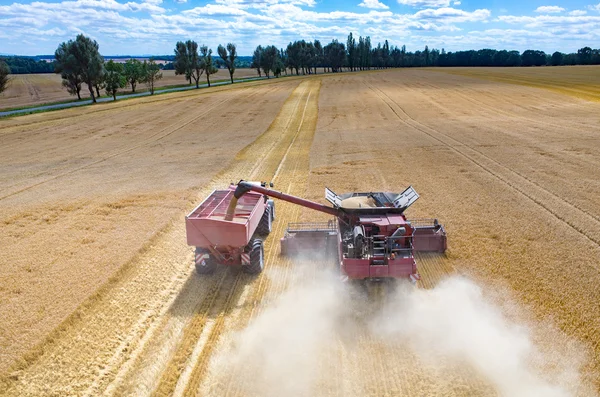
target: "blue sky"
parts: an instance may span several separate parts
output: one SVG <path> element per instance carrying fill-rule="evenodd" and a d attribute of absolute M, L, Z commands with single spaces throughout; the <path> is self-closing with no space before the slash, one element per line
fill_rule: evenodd
<path fill-rule="evenodd" d="M 583 46 L 600 47 L 600 0 L 361 0 L 339 1 L 311 0 L 73 0 L 22 1 L 15 2 L 0 0 L 0 53 L 26 55 L 53 54 L 59 43 L 83 33 L 98 41 L 102 55 L 127 55 L 172 54 L 176 41 L 190 39 L 214 48 L 219 44 L 235 42 L 241 55 L 249 55 L 258 44 L 284 46 L 295 39 L 320 40 L 323 44 L 335 39 L 343 41 L 351 30 L 355 35 L 370 36 L 374 44 L 387 39 L 393 45 L 405 45 L 412 51 L 428 46 L 449 51 L 485 48 L 574 52 Z"/>

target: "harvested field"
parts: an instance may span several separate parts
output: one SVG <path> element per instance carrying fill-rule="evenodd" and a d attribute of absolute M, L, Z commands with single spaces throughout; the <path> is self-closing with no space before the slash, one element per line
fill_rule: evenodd
<path fill-rule="evenodd" d="M 550 90 L 577 98 L 599 102 L 600 100 L 600 66 L 572 66 L 574 67 L 514 68 L 437 68 L 436 71 L 470 77 L 475 77 L 497 82 L 522 85 L 537 88 L 542 88 Z"/>
<path fill-rule="evenodd" d="M 60 74 L 20 74 L 18 75 L 11 75 L 11 82 L 7 90 L 0 95 L 0 110 L 10 108 L 22 107 L 56 102 L 73 100 L 78 97 L 72 96 L 62 87 Z M 156 86 L 161 87 L 187 84 L 184 76 L 178 75 L 172 70 L 163 71 L 163 78 L 159 80 Z M 255 69 L 237 69 L 233 78 L 252 77 L 257 75 Z M 211 76 L 211 81 L 229 79 L 229 74 L 227 70 L 219 69 L 217 73 Z M 89 98 L 89 92 L 85 86 L 81 93 L 82 99 Z M 136 91 L 146 90 L 145 84 L 138 84 Z M 129 93 L 132 87 L 128 86 L 122 90 L 122 93 Z M 202 75 L 201 80 L 202 84 L 206 83 L 206 78 Z M 105 92 L 101 90 L 101 94 L 104 96 Z"/>
<path fill-rule="evenodd" d="M 381 72 L 330 75 L 168 95 L 94 107 L 1 120 L 0 216 L 2 245 L 0 249 L 0 312 L 6 321 L 0 329 L 0 393 L 8 395 L 432 395 L 595 395 L 600 389 L 600 261 L 600 179 L 599 104 L 543 89 L 427 70 L 398 70 Z M 422 277 L 418 290 L 388 285 L 381 301 L 364 299 L 364 291 L 340 283 L 329 272 L 333 265 L 315 257 L 292 261 L 279 255 L 278 241 L 289 221 L 324 219 L 317 213 L 278 201 L 274 231 L 266 241 L 267 268 L 258 278 L 224 266 L 211 276 L 199 276 L 193 271 L 192 250 L 185 245 L 183 215 L 212 190 L 239 178 L 273 181 L 279 190 L 322 202 L 325 185 L 338 192 L 366 190 L 400 190 L 412 183 L 422 197 L 409 211 L 409 217 L 438 217 L 448 228 L 449 250 L 446 256 L 422 255 L 417 259 Z"/>

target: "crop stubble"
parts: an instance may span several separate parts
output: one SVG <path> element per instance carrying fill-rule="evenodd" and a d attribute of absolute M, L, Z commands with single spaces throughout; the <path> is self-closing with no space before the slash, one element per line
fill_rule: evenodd
<path fill-rule="evenodd" d="M 597 105 L 541 90 L 421 71 L 393 71 L 382 73 L 332 76 L 318 80 L 309 80 L 297 86 L 265 133 L 235 156 L 235 161 L 199 191 L 198 198 L 229 181 L 244 177 L 274 180 L 278 189 L 321 201 L 324 185 L 340 192 L 359 190 L 397 190 L 412 183 L 423 197 L 409 212 L 410 217 L 439 217 L 449 230 L 450 249 L 447 256 L 418 255 L 423 288 L 433 288 L 444 275 L 457 272 L 469 275 L 488 287 L 506 288 L 540 322 L 551 322 L 561 329 L 559 346 L 549 343 L 545 328 L 532 325 L 535 338 L 543 351 L 564 351 L 570 336 L 582 342 L 590 357 L 583 379 L 598 386 L 599 361 L 598 292 L 599 184 L 594 172 L 598 168 Z M 233 269 L 220 269 L 213 277 L 192 276 L 191 260 L 180 225 L 169 226 L 135 260 L 135 276 L 119 277 L 114 283 L 124 287 L 134 281 L 154 285 L 127 312 L 131 319 L 121 324 L 112 341 L 86 349 L 80 344 L 81 359 L 73 360 L 64 346 L 93 335 L 89 322 L 106 316 L 103 324 L 111 324 L 110 313 L 138 293 L 114 287 L 84 312 L 84 317 L 71 325 L 47 351 L 7 383 L 10 394 L 45 393 L 168 395 L 244 395 L 256 390 L 244 373 L 246 366 L 215 367 L 214 356 L 230 345 L 235 330 L 242 330 L 290 285 L 308 281 L 291 271 L 292 263 L 277 256 L 277 240 L 288 222 L 300 219 L 323 219 L 316 213 L 283 203 L 277 203 L 277 221 L 266 245 L 267 271 L 254 279 Z M 451 362 L 433 368 L 420 360 L 405 346 L 390 347 L 374 339 L 358 317 L 350 335 L 338 335 L 317 361 L 325 376 L 318 383 L 317 394 L 490 395 L 490 386 L 474 369 Z M 357 343 L 349 349 L 348 339 Z"/>
<path fill-rule="evenodd" d="M 446 267 L 458 269 L 490 285 L 507 284 L 541 322 L 551 318 L 566 333 L 584 342 L 591 357 L 586 375 L 598 386 L 598 314 L 598 266 L 599 208 L 597 171 L 598 167 L 597 104 L 573 99 L 546 91 L 417 71 L 372 75 L 346 82 L 346 87 L 362 100 L 354 105 L 323 97 L 323 105 L 336 108 L 329 119 L 322 116 L 329 112 L 321 108 L 320 119 L 329 134 L 317 134 L 319 152 L 313 159 L 313 173 L 318 180 L 318 189 L 332 179 L 344 183 L 343 190 L 370 189 L 375 180 L 364 176 L 381 173 L 396 186 L 414 185 L 423 197 L 409 211 L 409 216 L 438 217 L 448 226 L 450 247 Z M 379 123 L 366 119 L 352 120 L 357 114 L 372 115 Z M 426 275 L 431 269 L 421 261 L 421 272 Z M 336 92 L 339 98 L 351 98 L 350 93 Z M 340 117 L 340 108 L 352 108 Z M 331 92 L 324 83 L 323 94 Z"/>
<path fill-rule="evenodd" d="M 84 159 L 92 166 L 85 168 L 76 163 L 77 170 L 62 178 L 63 170 L 50 170 L 52 183 L 44 183 L 2 200 L 3 231 L 10 239 L 3 260 L 3 285 L 12 285 L 23 289 L 18 301 L 3 298 L 4 318 L 11 318 L 2 325 L 9 330 L 21 329 L 19 334 L 4 332 L 5 344 L 2 350 L 5 364 L 54 327 L 86 297 L 128 260 L 133 271 L 102 300 L 83 312 L 88 316 L 97 311 L 98 323 L 89 323 L 82 346 L 65 345 L 65 361 L 81 367 L 78 371 L 66 371 L 64 388 L 81 376 L 82 368 L 105 367 L 106 356 L 97 355 L 98 364 L 84 354 L 69 355 L 74 347 L 93 355 L 98 344 L 120 343 L 117 338 L 129 337 L 137 320 L 127 315 L 128 311 L 134 316 L 142 315 L 138 327 L 143 328 L 148 317 L 156 314 L 155 300 L 174 292 L 164 289 L 165 285 L 183 283 L 175 279 L 191 270 L 185 260 L 185 267 L 177 263 L 177 251 L 186 258 L 190 254 L 184 246 L 172 251 L 168 241 L 159 248 L 166 256 L 162 261 L 155 258 L 143 263 L 133 255 L 140 247 L 151 248 L 161 236 L 147 240 L 155 233 L 167 227 L 172 218 L 183 212 L 197 197 L 197 186 L 205 185 L 213 174 L 229 162 L 228 153 L 242 147 L 268 125 L 268 116 L 257 123 L 253 121 L 259 109 L 269 108 L 276 112 L 280 106 L 276 102 L 286 98 L 292 85 L 269 85 L 257 90 L 226 90 L 221 94 L 188 98 L 187 103 L 170 106 L 168 101 L 156 103 L 156 119 L 146 114 L 157 127 L 147 124 L 126 126 L 142 136 L 130 142 L 118 132 L 136 113 L 121 114 L 118 110 L 111 114 L 114 134 L 103 147 L 97 133 L 89 138 L 91 144 L 81 146 Z M 39 214 L 47 213 L 45 207 L 55 210 L 52 204 L 35 205 L 35 196 L 47 201 L 52 194 L 57 194 L 55 200 L 73 206 L 73 213 L 59 212 L 54 223 L 39 220 Z M 40 260 L 46 268 L 31 267 L 31 272 L 22 269 L 36 257 L 21 254 L 36 244 L 49 253 L 50 261 Z M 45 140 L 31 142 L 31 151 L 45 144 L 50 148 L 40 153 L 51 153 L 60 160 L 48 159 L 49 166 L 61 162 L 61 142 L 52 143 L 49 137 Z M 82 233 L 69 232 L 92 225 L 87 234 L 99 243 L 78 248 Z M 107 330 L 106 323 L 118 317 L 115 339 L 97 337 Z M 75 126 L 63 125 L 64 134 L 76 135 L 87 128 L 85 119 Z M 77 254 L 66 260 L 55 245 L 73 246 Z M 182 120 L 171 124 L 172 128 L 161 133 L 160 123 L 179 114 Z M 239 118 L 225 122 L 228 111 L 227 104 L 241 111 Z M 107 120 L 91 113 L 89 121 L 92 130 Z M 31 236 L 11 236 L 12 228 L 29 232 Z M 38 314 L 42 305 L 46 314 L 42 320 L 28 318 Z M 17 304 L 30 309 L 21 313 L 11 308 Z M 27 179 L 27 175 L 15 173 L 10 180 Z M 155 136 L 140 147 L 139 141 L 144 142 L 144 135 Z M 161 114 L 161 106 L 167 107 L 171 117 Z M 7 137 L 17 139 L 18 135 L 3 130 Z M 112 180 L 113 172 L 122 173 L 123 177 Z M 44 136 L 30 126 L 33 136 Z M 29 383 L 31 390 L 44 385 Z M 153 157 L 145 161 L 142 151 Z M 67 326 L 69 332 L 81 332 L 75 328 Z M 119 284 L 122 274 L 117 274 L 115 283 Z M 131 307 L 121 307 L 120 302 L 127 302 Z M 131 349 L 127 341 L 123 347 L 127 350 Z M 187 128 L 174 131 L 185 123 Z M 113 152 L 128 154 L 115 157 Z M 163 154 L 168 160 L 157 161 Z M 60 364 L 51 361 L 49 368 Z M 117 213 L 105 213 L 104 208 Z M 22 213 L 32 213 L 29 219 Z M 7 150 L 6 162 L 11 158 Z M 30 321 L 39 321 L 36 327 Z M 108 229 L 101 230 L 105 222 Z"/>

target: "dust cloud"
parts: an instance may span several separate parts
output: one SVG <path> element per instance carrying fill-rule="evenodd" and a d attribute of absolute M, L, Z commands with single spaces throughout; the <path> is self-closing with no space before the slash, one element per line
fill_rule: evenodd
<path fill-rule="evenodd" d="M 529 328 L 510 322 L 500 308 L 485 298 L 480 287 L 470 280 L 462 277 L 452 277 L 443 281 L 435 288 L 431 290 L 400 288 L 387 306 L 371 324 L 372 329 L 377 329 L 379 335 L 387 339 L 394 338 L 408 340 L 419 357 L 430 362 L 443 357 L 463 362 L 476 371 L 493 386 L 500 395 L 513 397 L 526 396 L 562 397 L 571 395 L 570 388 L 579 382 L 579 366 L 582 360 L 575 356 L 563 357 L 563 365 L 555 369 L 554 382 L 558 379 L 571 385 L 556 385 L 536 371 L 536 367 L 544 366 L 545 355 L 534 346 Z"/>
<path fill-rule="evenodd" d="M 334 342 L 340 325 L 339 321 L 346 312 L 344 287 L 340 282 L 332 279 L 326 274 L 320 274 L 308 284 L 304 283 L 290 288 L 266 307 L 245 329 L 233 336 L 231 344 L 225 353 L 217 355 L 212 366 L 216 374 L 235 369 L 239 372 L 235 376 L 239 387 L 244 391 L 243 395 L 274 396 L 304 396 L 313 395 L 313 389 L 320 376 L 319 361 L 322 356 Z M 213 385 L 212 395 L 218 395 Z M 277 276 L 270 275 L 271 279 Z"/>
<path fill-rule="evenodd" d="M 261 396 L 299 396 L 327 394 L 326 389 L 336 389 L 344 395 L 363 395 L 368 391 L 377 391 L 380 385 L 366 384 L 376 377 L 391 377 L 389 371 L 412 372 L 424 383 L 437 383 L 437 387 L 424 390 L 420 393 L 450 395 L 456 374 L 440 379 L 448 368 L 440 368 L 450 362 L 450 368 L 461 368 L 460 373 L 471 373 L 485 385 L 487 392 L 474 393 L 483 396 L 494 390 L 500 396 L 556 397 L 569 396 L 581 393 L 579 369 L 583 362 L 576 348 L 550 357 L 537 348 L 529 328 L 516 324 L 506 316 L 506 306 L 491 301 L 473 281 L 463 277 L 451 276 L 432 290 L 418 289 L 407 283 L 401 283 L 389 291 L 383 301 L 374 302 L 373 296 L 355 284 L 341 283 L 338 278 L 326 272 L 313 272 L 309 282 L 301 275 L 278 297 L 269 302 L 247 327 L 233 334 L 211 363 L 213 383 L 209 395 L 221 395 L 223 386 L 230 390 L 232 382 L 241 394 Z M 382 354 L 385 365 L 384 373 L 367 374 L 365 363 L 375 354 Z M 337 360 L 345 361 L 341 370 L 329 364 Z M 332 378 L 345 378 L 342 384 Z"/>

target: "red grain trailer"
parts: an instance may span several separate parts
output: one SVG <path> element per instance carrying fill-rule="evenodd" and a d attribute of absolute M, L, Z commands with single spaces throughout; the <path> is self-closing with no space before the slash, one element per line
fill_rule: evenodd
<path fill-rule="evenodd" d="M 201 274 L 208 274 L 214 272 L 218 264 L 229 265 L 240 265 L 245 272 L 252 274 L 260 273 L 264 267 L 264 257 L 263 238 L 270 233 L 275 214 L 273 201 L 263 194 L 254 192 L 249 192 L 239 199 L 237 203 L 231 201 L 237 185 L 231 185 L 227 190 L 215 190 L 197 207 L 186 217 L 187 244 L 195 247 L 195 263 L 197 272 Z M 230 210 L 228 217 L 228 210 L 231 204 L 236 206 Z"/>

